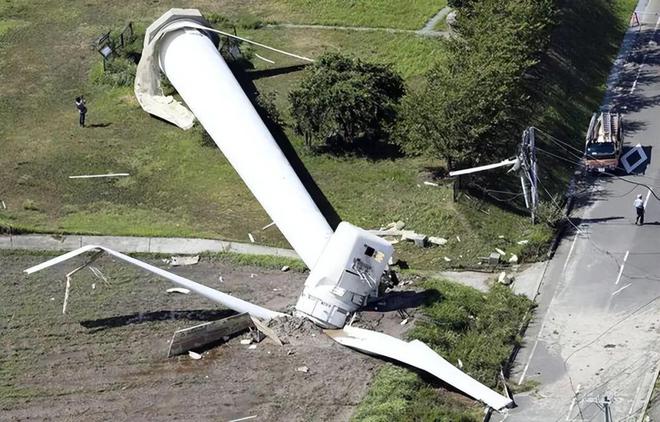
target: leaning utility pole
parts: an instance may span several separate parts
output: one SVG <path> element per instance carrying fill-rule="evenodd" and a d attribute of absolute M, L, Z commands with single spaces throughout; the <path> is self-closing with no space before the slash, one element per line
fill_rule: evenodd
<path fill-rule="evenodd" d="M 613 422 L 611 410 L 611 406 L 612 400 L 607 397 L 609 396 L 604 396 L 602 400 L 600 399 L 588 399 L 584 401 L 596 404 L 596 406 L 604 412 L 605 422 Z"/>
<path fill-rule="evenodd" d="M 521 164 L 522 170 L 520 178 L 526 205 L 531 213 L 532 222 L 536 221 L 536 212 L 538 205 L 538 187 L 537 166 L 535 142 L 535 132 L 532 126 L 523 132 L 522 140 L 521 144 L 519 157 Z M 530 188 L 528 193 L 527 185 L 527 181 L 529 181 Z"/>

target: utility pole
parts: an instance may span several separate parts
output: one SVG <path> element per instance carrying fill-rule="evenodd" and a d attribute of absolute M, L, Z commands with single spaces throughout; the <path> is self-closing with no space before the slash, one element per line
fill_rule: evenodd
<path fill-rule="evenodd" d="M 612 399 L 609 399 L 608 396 L 604 396 L 602 400 L 600 399 L 588 399 L 584 401 L 596 404 L 604 413 L 605 418 L 605 422 L 613 422 L 611 408 Z"/>
<path fill-rule="evenodd" d="M 538 190 L 537 165 L 535 145 L 535 132 L 532 126 L 523 132 L 519 158 L 522 166 L 521 183 L 527 208 L 530 210 L 532 221 L 534 224 L 536 220 L 536 211 L 538 204 Z M 530 188 L 528 192 L 525 178 L 529 181 Z"/>

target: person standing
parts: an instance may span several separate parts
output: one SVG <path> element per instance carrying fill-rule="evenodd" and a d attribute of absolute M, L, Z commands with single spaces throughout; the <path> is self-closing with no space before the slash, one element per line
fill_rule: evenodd
<path fill-rule="evenodd" d="M 79 123 L 80 127 L 84 127 L 85 125 L 85 118 L 87 110 L 85 101 L 83 97 L 79 96 L 80 97 L 76 97 L 75 102 L 77 110 L 78 108 L 79 114 Z"/>
<path fill-rule="evenodd" d="M 644 202 L 641 194 L 639 194 L 633 204 L 636 210 L 636 217 L 635 224 L 640 223 L 640 225 L 644 225 L 644 212 L 645 214 Z"/>

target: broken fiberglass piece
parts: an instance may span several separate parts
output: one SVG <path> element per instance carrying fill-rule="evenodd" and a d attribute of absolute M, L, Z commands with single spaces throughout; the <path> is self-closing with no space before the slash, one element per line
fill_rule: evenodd
<path fill-rule="evenodd" d="M 439 355 L 424 343 L 417 340 L 406 342 L 391 336 L 381 333 L 350 326 L 346 326 L 340 330 L 323 330 L 326 334 L 342 345 L 356 349 L 366 353 L 379 355 L 402 362 L 430 373 L 443 381 L 477 400 L 481 401 L 496 410 L 500 410 L 513 404 L 512 400 L 503 396 L 477 381 L 454 366 Z"/>

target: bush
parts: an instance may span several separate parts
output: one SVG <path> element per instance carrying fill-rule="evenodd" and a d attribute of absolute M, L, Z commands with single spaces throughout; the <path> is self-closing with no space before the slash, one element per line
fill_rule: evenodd
<path fill-rule="evenodd" d="M 389 136 L 398 111 L 399 102 L 405 91 L 404 81 L 390 66 L 367 63 L 360 60 L 335 53 L 324 55 L 306 70 L 300 87 L 290 92 L 289 96 L 296 132 L 304 136 L 307 145 L 334 143 L 343 150 L 358 142 L 364 142 L 386 140 Z"/>

